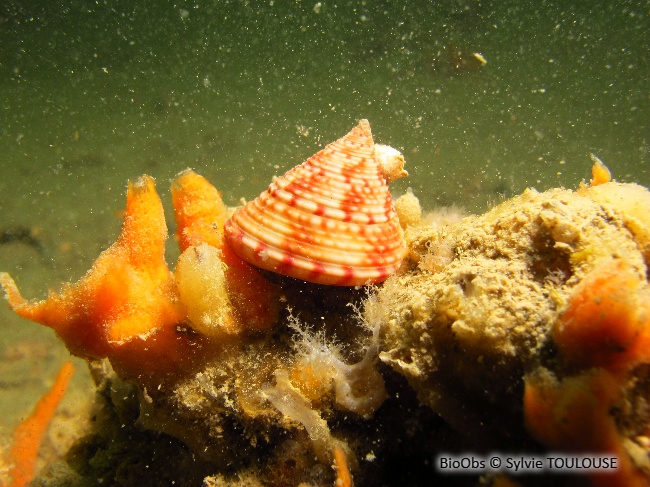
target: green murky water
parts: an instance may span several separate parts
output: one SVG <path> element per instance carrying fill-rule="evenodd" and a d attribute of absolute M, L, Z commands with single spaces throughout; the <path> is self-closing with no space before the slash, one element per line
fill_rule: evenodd
<path fill-rule="evenodd" d="M 252 198 L 265 189 L 273 175 L 284 172 L 352 128 L 360 118 L 369 118 L 376 140 L 402 149 L 411 177 L 394 185 L 396 195 L 410 186 L 426 208 L 455 204 L 476 212 L 531 185 L 541 190 L 560 185 L 573 188 L 590 174 L 589 152 L 601 157 L 618 180 L 650 185 L 650 117 L 648 81 L 650 77 L 650 1 L 563 2 L 479 1 L 396 2 L 232 1 L 198 2 L 23 2 L 15 0 L 0 4 L 0 231 L 26 232 L 39 243 L 22 238 L 0 244 L 0 269 L 12 273 L 27 296 L 43 297 L 48 288 L 82 275 L 99 253 L 113 241 L 119 229 L 127 179 L 146 173 L 155 177 L 170 219 L 169 179 L 189 166 L 221 188 L 227 203 L 235 205 L 241 197 Z M 44 391 L 67 352 L 47 329 L 20 320 L 0 305 L 0 436 L 5 436 Z M 82 367 L 78 367 L 76 390 L 85 391 L 89 382 Z"/>

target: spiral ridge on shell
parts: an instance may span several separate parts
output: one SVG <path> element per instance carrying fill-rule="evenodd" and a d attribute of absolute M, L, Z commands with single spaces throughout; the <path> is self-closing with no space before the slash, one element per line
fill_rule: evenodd
<path fill-rule="evenodd" d="M 241 258 L 258 267 L 302 280 L 323 284 L 350 286 L 381 282 L 398 269 L 401 263 L 404 245 L 402 232 L 382 166 L 378 159 L 368 121 L 363 119 L 352 131 L 275 180 L 260 196 L 235 212 L 225 225 L 225 238 L 232 248 Z"/>

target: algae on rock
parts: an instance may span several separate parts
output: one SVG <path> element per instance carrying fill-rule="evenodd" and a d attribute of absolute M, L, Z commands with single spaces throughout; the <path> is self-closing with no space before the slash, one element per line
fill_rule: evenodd
<path fill-rule="evenodd" d="M 642 252 L 626 224 L 626 216 L 611 206 L 569 190 L 556 189 L 541 193 L 531 189 L 503 203 L 481 216 L 471 216 L 454 225 L 441 229 L 421 226 L 411 238 L 410 269 L 388 279 L 366 312 L 383 315 L 381 360 L 406 377 L 421 402 L 429 406 L 477 446 L 495 447 L 511 445 L 514 438 L 526 438 L 522 415 L 523 376 L 541 362 L 552 360 L 555 352 L 549 332 L 576 284 L 604 258 L 625 258 L 640 276 L 645 276 L 646 266 Z M 450 259 L 440 267 L 439 260 L 430 258 L 445 247 Z"/>

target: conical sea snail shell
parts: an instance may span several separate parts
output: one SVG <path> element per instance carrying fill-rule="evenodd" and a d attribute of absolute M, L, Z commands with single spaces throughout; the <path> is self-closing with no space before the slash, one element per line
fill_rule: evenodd
<path fill-rule="evenodd" d="M 342 138 L 332 143 L 300 165 L 278 178 L 257 198 L 235 212 L 225 226 L 225 238 L 232 248 L 241 258 L 258 267 L 303 280 L 323 284 L 355 286 L 363 284 L 381 282 L 399 268 L 404 251 L 403 235 L 386 180 L 406 175 L 401 154 L 397 150 L 386 151 L 385 147 L 376 150 L 367 120 L 361 120 L 359 125 Z"/>

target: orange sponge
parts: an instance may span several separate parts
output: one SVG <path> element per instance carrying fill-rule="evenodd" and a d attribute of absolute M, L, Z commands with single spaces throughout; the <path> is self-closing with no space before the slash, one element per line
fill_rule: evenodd
<path fill-rule="evenodd" d="M 176 353 L 178 343 L 175 334 L 176 325 L 185 319 L 185 311 L 179 301 L 173 277 L 164 260 L 165 243 L 167 233 L 162 204 L 155 190 L 154 181 L 147 175 L 129 184 L 124 222 L 118 241 L 99 256 L 88 273 L 75 284 L 66 286 L 60 293 L 51 292 L 47 299 L 39 302 L 30 302 L 23 299 L 11 277 L 5 273 L 0 273 L 0 282 L 6 293 L 9 304 L 20 316 L 43 324 L 55 330 L 73 354 L 86 358 L 110 357 L 114 366 L 124 365 L 127 369 L 133 364 L 136 373 L 145 372 L 153 363 L 137 353 L 149 349 L 154 340 L 157 344 L 156 352 L 167 357 L 161 364 L 168 363 L 170 353 Z M 134 364 L 120 363 L 124 361 L 135 360 Z"/>
<path fill-rule="evenodd" d="M 621 408 L 625 382 L 630 371 L 637 365 L 648 362 L 650 358 L 650 295 L 645 280 L 623 259 L 613 259 L 598 266 L 577 285 L 563 313 L 554 325 L 552 335 L 566 366 L 562 373 L 566 374 L 560 381 L 549 371 L 541 367 L 525 378 L 524 407 L 526 426 L 534 437 L 549 448 L 580 453 L 599 452 L 615 455 L 618 460 L 618 468 L 608 474 L 589 474 L 590 484 L 600 486 L 635 486 L 648 485 L 645 475 L 634 466 L 627 453 L 612 412 Z"/>
<path fill-rule="evenodd" d="M 559 381 L 547 370 L 541 368 L 534 373 L 527 376 L 525 380 L 524 407 L 526 425 L 530 433 L 547 447 L 556 450 L 586 454 L 593 453 L 611 455 L 617 457 L 617 469 L 603 473 L 589 473 L 590 486 L 624 487 L 647 486 L 647 479 L 641 471 L 635 468 L 627 455 L 610 410 L 615 408 L 620 398 L 620 383 L 616 377 L 603 369 L 592 369 L 575 376 L 567 377 Z"/>
<path fill-rule="evenodd" d="M 204 178 L 188 169 L 182 172 L 172 181 L 171 192 L 175 218 L 177 225 L 176 235 L 179 243 L 180 252 L 184 252 L 189 246 L 197 246 L 203 243 L 219 248 L 223 248 L 223 228 L 228 215 L 228 210 L 223 202 L 219 191 Z"/>
<path fill-rule="evenodd" d="M 612 371 L 625 372 L 637 362 L 648 359 L 647 341 L 646 336 L 649 332 L 647 324 L 649 316 L 644 312 L 648 299 L 648 290 L 642 290 L 640 278 L 623 259 L 615 259 L 602 264 L 583 279 L 576 287 L 566 309 L 554 326 L 553 338 L 562 354 L 569 363 L 579 368 L 592 367 L 604 367 Z"/>
<path fill-rule="evenodd" d="M 228 210 L 222 201 L 220 193 L 204 178 L 189 169 L 179 174 L 172 184 L 171 192 L 177 226 L 177 235 L 181 252 L 192 246 L 197 246 L 204 242 L 221 250 L 221 261 L 226 265 L 224 272 L 228 295 L 242 329 L 255 330 L 265 330 L 277 321 L 279 310 L 279 288 L 265 279 L 259 271 L 239 258 L 224 242 L 223 227 L 228 215 Z"/>

